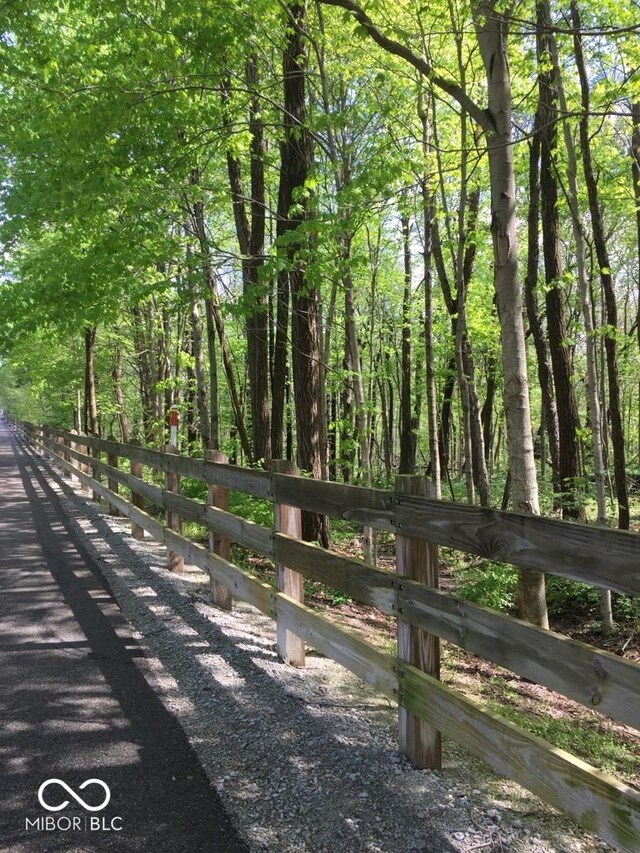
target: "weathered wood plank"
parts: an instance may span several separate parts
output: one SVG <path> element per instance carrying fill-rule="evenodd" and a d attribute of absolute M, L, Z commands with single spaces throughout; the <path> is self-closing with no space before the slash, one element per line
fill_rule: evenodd
<path fill-rule="evenodd" d="M 392 498 L 399 533 L 421 537 L 442 545 L 521 567 L 568 577 L 630 595 L 640 596 L 640 534 L 510 512 L 505 512 L 424 498 L 396 494 Z"/>
<path fill-rule="evenodd" d="M 256 523 L 214 507 L 207 507 L 204 523 L 211 529 L 227 537 L 233 542 L 249 550 L 268 558 L 273 558 L 273 534 L 271 529 L 263 527 Z"/>
<path fill-rule="evenodd" d="M 208 572 L 211 578 L 230 590 L 234 596 L 254 606 L 266 615 L 275 618 L 275 598 L 277 594 L 275 589 L 205 548 L 172 531 L 164 529 L 165 544 L 170 545 L 175 551 L 179 551 L 189 564 L 195 565 Z"/>
<path fill-rule="evenodd" d="M 526 568 L 557 574 L 631 595 L 640 595 L 640 535 L 606 528 L 599 528 L 535 516 L 499 511 L 425 498 L 413 497 L 385 491 L 320 481 L 280 474 L 269 475 L 265 472 L 212 463 L 186 457 L 172 457 L 167 454 L 88 436 L 84 441 L 105 451 L 129 458 L 134 454 L 145 464 L 166 472 L 170 470 L 180 474 L 309 510 L 384 529 L 396 529 L 400 533 Z M 54 434 L 73 440 L 73 434 L 67 431 L 51 429 Z"/>
<path fill-rule="evenodd" d="M 640 729 L 640 703 L 637 698 L 640 687 L 640 665 L 554 632 L 546 631 L 531 624 L 463 600 L 455 596 L 406 581 L 399 587 L 397 595 L 398 607 L 402 608 L 403 618 L 483 658 L 491 661 L 614 719 Z"/>
<path fill-rule="evenodd" d="M 177 474 L 207 483 L 217 484 L 232 490 L 242 491 L 259 498 L 271 498 L 271 480 L 266 471 L 259 471 L 252 468 L 243 468 L 237 465 L 224 465 L 218 462 L 209 462 L 204 459 L 196 459 L 190 456 L 176 456 L 156 450 L 115 441 L 110 441 L 94 436 L 87 436 L 87 445 L 98 447 L 103 451 L 130 459 L 135 458 L 144 464 L 163 472 Z M 56 434 L 69 435 L 65 430 L 55 430 Z"/>
<path fill-rule="evenodd" d="M 137 480 L 142 482 L 143 478 L 143 463 L 132 457 L 130 460 L 130 476 L 135 479 L 130 487 L 131 491 L 131 502 L 133 506 L 139 509 L 143 509 L 144 505 L 143 497 L 133 484 Z M 144 540 L 144 528 L 132 520 L 131 523 L 131 533 L 133 539 L 140 540 Z M 113 455 L 113 458 L 117 459 L 117 455 Z"/>
<path fill-rule="evenodd" d="M 183 518 L 199 522 L 241 546 L 267 557 L 273 556 L 272 531 L 267 528 L 223 510 L 166 490 L 123 471 L 101 463 L 100 469 L 108 476 L 131 489 L 132 494 L 137 493 L 159 508 L 168 509 L 180 514 Z"/>
<path fill-rule="evenodd" d="M 152 537 L 170 547 L 190 563 L 197 566 L 210 573 L 211 577 L 231 590 L 239 598 L 253 605 L 271 618 L 275 618 L 275 601 L 276 591 L 270 586 L 218 556 L 174 531 L 170 531 L 150 515 L 144 512 L 122 497 L 111 492 L 104 486 L 78 470 L 79 476 L 83 477 L 87 485 L 96 487 L 104 499 L 113 501 L 122 514 L 150 533 Z M 74 466 L 59 457 L 57 461 L 69 470 Z"/>
<path fill-rule="evenodd" d="M 400 683 L 400 699 L 405 706 L 450 736 L 472 753 L 484 759 L 496 770 L 518 781 L 550 804 L 570 814 L 587 829 L 594 832 L 626 853 L 635 853 L 640 846 L 640 794 L 634 789 L 593 768 L 576 758 L 527 733 L 453 691 L 414 667 L 373 649 L 363 640 L 282 594 L 277 593 L 231 564 L 163 526 L 82 472 L 77 472 L 84 483 L 98 489 L 103 496 L 114 501 L 120 508 L 196 565 L 206 564 L 225 586 L 246 585 L 245 595 L 238 592 L 238 597 L 257 600 L 263 612 L 273 612 L 273 601 L 278 615 L 282 614 L 293 629 L 321 652 L 327 654 L 388 696 L 395 696 Z M 71 463 L 59 460 L 64 467 L 71 468 Z M 396 666 L 399 678 L 393 673 Z"/>
<path fill-rule="evenodd" d="M 394 657 L 376 649 L 352 631 L 337 625 L 330 620 L 279 592 L 276 597 L 277 619 L 284 617 L 293 630 L 317 650 L 339 663 L 391 699 L 397 699 L 398 679 L 394 670 L 396 662 Z"/>
<path fill-rule="evenodd" d="M 417 768 L 442 769 L 441 736 L 439 730 L 415 715 L 401 703 L 399 709 L 399 740 L 400 750 Z M 399 586 L 402 578 L 409 578 L 418 583 L 434 588 L 438 586 L 438 548 L 423 539 L 396 535 L 396 568 Z M 405 620 L 403 608 L 399 604 L 397 626 L 398 658 L 439 679 L 440 669 L 440 645 L 438 636 L 426 632 Z M 396 491 L 411 495 L 427 495 L 428 484 L 425 478 L 420 476 L 403 475 L 396 478 Z"/>
<path fill-rule="evenodd" d="M 365 604 L 371 605 L 388 614 L 395 614 L 396 597 L 394 575 L 375 569 L 362 561 L 344 557 L 324 549 L 317 545 L 293 539 L 277 532 L 273 538 L 273 558 L 294 568 L 305 576 L 334 588 Z"/>
<path fill-rule="evenodd" d="M 278 502 L 285 503 L 318 513 L 384 529 L 394 530 L 394 515 L 390 500 L 392 493 L 386 491 L 274 473 L 273 478 L 273 499 Z"/>
<path fill-rule="evenodd" d="M 87 445 L 98 447 L 104 452 L 130 459 L 136 459 L 146 465 L 164 473 L 175 473 L 211 484 L 218 484 L 232 490 L 238 490 L 259 498 L 271 499 L 271 485 L 270 476 L 267 472 L 233 465 L 226 465 L 196 458 L 171 454 L 142 447 L 132 444 L 110 441 L 92 436 L 87 436 Z M 65 436 L 72 435 L 65 430 L 53 429 L 53 433 Z"/>
<path fill-rule="evenodd" d="M 71 472 L 85 483 L 89 487 L 93 488 L 102 498 L 113 503 L 122 513 L 150 532 L 150 534 L 159 540 L 163 541 L 165 527 L 150 515 L 135 507 L 128 501 L 122 497 L 113 493 L 105 486 L 84 473 L 60 456 L 57 456 L 57 463 L 66 470 Z M 56 447 L 55 442 L 51 447 Z"/>
<path fill-rule="evenodd" d="M 101 451 L 97 448 L 91 448 L 90 456 L 94 460 L 91 464 L 91 474 L 94 480 L 100 481 L 100 474 L 98 464 L 101 459 Z M 95 502 L 99 502 L 100 497 L 95 490 L 92 494 L 92 498 Z"/>
<path fill-rule="evenodd" d="M 626 853 L 636 853 L 640 846 L 640 794 L 637 790 L 594 768 L 579 759 L 510 723 L 407 664 L 399 662 L 400 700 L 417 715 L 423 717 L 470 752 L 484 760 L 496 771 L 518 782 L 546 802 L 570 815 L 585 828 Z"/>

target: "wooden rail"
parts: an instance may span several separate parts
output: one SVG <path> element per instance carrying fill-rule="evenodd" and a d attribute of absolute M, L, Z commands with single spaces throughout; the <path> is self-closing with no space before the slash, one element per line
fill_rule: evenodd
<path fill-rule="evenodd" d="M 416 489 L 400 482 L 393 492 L 316 481 L 277 471 L 263 472 L 143 448 L 61 430 L 24 424 L 17 426 L 38 450 L 46 453 L 89 490 L 167 546 L 167 550 L 208 573 L 215 588 L 248 602 L 277 621 L 281 657 L 301 666 L 305 640 L 399 703 L 403 749 L 416 763 L 438 766 L 440 731 L 464 747 L 626 853 L 640 850 L 640 795 L 637 790 L 537 738 L 438 682 L 434 638 L 440 637 L 640 730 L 640 666 L 601 650 L 470 603 L 435 588 L 435 578 L 417 567 L 427 551 L 408 544 L 415 541 L 444 545 L 530 569 L 541 570 L 634 595 L 640 594 L 640 535 L 449 503 L 415 494 Z M 401 542 L 399 574 L 392 574 L 299 540 L 296 525 L 285 527 L 281 506 L 321 512 L 395 532 Z M 399 657 L 377 650 L 362 638 L 303 605 L 299 576 L 321 581 L 384 613 L 399 616 Z M 237 517 L 222 508 L 191 499 L 142 479 L 142 464 L 169 475 L 189 476 L 215 487 L 209 497 L 234 489 L 275 502 L 277 523 L 269 529 Z M 198 521 L 218 536 L 272 559 L 284 571 L 279 591 L 236 566 L 221 554 L 194 543 L 141 509 L 142 498 L 174 517 Z M 119 457 L 130 460 L 131 474 L 113 464 Z M 132 491 L 132 502 L 117 493 L 118 483 Z"/>

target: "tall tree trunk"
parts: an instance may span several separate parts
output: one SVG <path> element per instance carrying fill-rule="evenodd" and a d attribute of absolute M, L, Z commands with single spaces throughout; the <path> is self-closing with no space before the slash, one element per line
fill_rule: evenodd
<path fill-rule="evenodd" d="M 344 279 L 345 289 L 345 320 L 346 346 L 351 374 L 351 380 L 355 401 L 355 422 L 357 438 L 359 444 L 361 465 L 363 475 L 361 479 L 367 487 L 371 487 L 372 481 L 370 450 L 370 443 L 367 418 L 366 402 L 362 374 L 362 369 L 356 323 L 354 289 L 352 275 L 348 272 Z M 363 543 L 364 561 L 371 563 L 374 559 L 374 536 L 372 527 L 365 527 L 363 534 Z"/>
<path fill-rule="evenodd" d="M 557 85 L 549 48 L 549 32 L 551 24 L 543 2 L 537 4 L 539 76 L 538 80 L 540 121 L 538 130 L 541 142 L 540 177 L 543 248 L 546 288 L 545 297 L 547 313 L 547 325 L 556 399 L 563 403 L 558 407 L 560 498 L 563 516 L 586 521 L 584 504 L 578 496 L 577 482 L 580 472 L 579 421 L 578 405 L 572 380 L 572 360 L 563 294 L 560 285 L 562 277 L 561 242 L 558 208 L 558 186 L 555 159 L 557 140 Z"/>
<path fill-rule="evenodd" d="M 618 526 L 622 529 L 629 529 L 630 517 L 626 480 L 626 467 L 623 423 L 622 419 L 619 388 L 617 335 L 618 329 L 616 294 L 611 269 L 601 207 L 591 155 L 591 142 L 589 132 L 590 99 L 589 82 L 582 48 L 581 19 L 577 3 L 571 0 L 571 18 L 574 29 L 573 43 L 580 84 L 582 113 L 579 124 L 579 132 L 583 167 L 588 198 L 593 238 L 605 303 L 607 325 L 610 329 L 605 337 L 605 345 L 609 391 L 609 412 L 614 462 L 615 484 L 618 509 Z"/>
<path fill-rule="evenodd" d="M 538 382 L 541 390 L 542 418 L 548 437 L 551 460 L 554 492 L 559 492 L 561 487 L 560 472 L 560 446 L 558 416 L 549 357 L 541 320 L 537 296 L 537 286 L 539 262 L 540 183 L 539 176 L 541 142 L 539 132 L 540 116 L 537 112 L 530 149 L 529 166 L 528 252 L 527 269 L 525 280 L 525 302 L 529 327 L 533 338 L 537 359 Z"/>
<path fill-rule="evenodd" d="M 453 296 L 443 257 L 438 228 L 434 220 L 433 233 L 433 255 L 447 309 L 451 319 L 451 335 L 454 341 L 454 350 L 449 367 L 456 372 L 460 390 L 462 425 L 462 446 L 464 451 L 467 498 L 469 503 L 475 502 L 475 489 L 477 488 L 482 506 L 490 506 L 490 488 L 484 446 L 480 408 L 475 381 L 475 366 L 472 348 L 468 333 L 466 307 L 467 292 L 472 277 L 476 254 L 475 241 L 468 241 L 466 236 L 476 230 L 480 193 L 479 189 L 474 189 L 470 194 L 462 189 L 460 204 L 462 212 L 458 211 L 458 227 L 457 250 L 452 252 L 452 261 L 457 287 L 455 298 Z M 442 410 L 443 448 L 447 446 L 451 415 L 451 400 L 456 378 L 451 375 L 447 380 Z M 466 185 L 466 169 L 462 169 L 462 186 Z M 453 242 L 452 231 L 448 229 L 449 241 Z M 444 460 L 441 467 L 447 467 Z"/>
<path fill-rule="evenodd" d="M 269 403 L 269 369 L 268 294 L 261 280 L 261 271 L 264 265 L 265 219 L 265 200 L 264 159 L 265 152 L 264 131 L 258 94 L 259 74 L 257 58 L 253 54 L 246 63 L 245 76 L 251 99 L 249 110 L 251 199 L 248 213 L 240 160 L 230 149 L 227 153 L 227 166 L 238 245 L 242 256 L 243 304 L 247 342 L 247 361 L 250 411 L 251 415 L 253 458 L 257 460 L 271 459 L 271 437 Z M 232 87 L 227 79 L 222 87 L 223 109 L 228 104 Z M 222 109 L 226 127 L 231 132 L 230 119 Z"/>
<path fill-rule="evenodd" d="M 491 351 L 487 356 L 485 365 L 486 377 L 486 388 L 485 399 L 481 411 L 481 422 L 483 437 L 486 467 L 489 469 L 492 457 L 492 445 L 494 429 L 494 411 L 495 397 L 497 385 L 497 360 L 495 354 Z"/>
<path fill-rule="evenodd" d="M 632 119 L 633 125 L 631 151 L 632 159 L 632 173 L 636 214 L 637 243 L 638 280 L 640 283 L 640 100 L 632 104 Z M 636 321 L 636 332 L 638 344 L 640 348 L 640 292 L 638 298 Z"/>
<path fill-rule="evenodd" d="M 216 276 L 212 265 L 210 248 L 206 230 L 203 201 L 199 200 L 190 207 L 192 227 L 194 233 L 198 240 L 202 262 L 203 281 L 206 292 L 205 305 L 209 342 L 209 380 L 212 391 L 212 401 L 216 401 L 212 408 L 212 417 L 215 409 L 215 423 L 211 424 L 209 436 L 210 442 L 219 431 L 217 413 L 217 369 L 215 361 L 215 349 L 212 345 L 213 328 L 217 334 L 228 391 L 235 425 L 243 453 L 249 463 L 254 459 L 245 422 L 243 408 L 236 380 L 231 351 L 226 334 L 218 294 Z M 202 364 L 203 383 L 204 381 L 204 364 Z M 219 435 L 215 440 L 219 443 Z"/>
<path fill-rule="evenodd" d="M 286 247 L 291 295 L 292 327 L 292 365 L 295 396 L 295 410 L 298 466 L 320 480 L 323 474 L 324 424 L 324 373 L 322 357 L 319 298 L 318 287 L 307 279 L 302 253 L 304 236 L 301 227 L 308 217 L 308 204 L 304 189 L 312 163 L 312 138 L 306 126 L 306 103 L 305 87 L 307 59 L 306 41 L 302 34 L 306 21 L 306 3 L 292 0 L 287 7 L 290 22 L 283 57 L 284 117 L 284 140 L 281 147 L 281 166 L 278 210 L 285 216 L 284 231 L 297 233 L 287 239 Z M 328 527 L 326 518 L 312 513 L 303 513 L 303 537 L 308 540 L 319 539 L 328 546 Z"/>
<path fill-rule="evenodd" d="M 205 299 L 205 307 L 207 338 L 208 362 L 210 413 L 210 441 L 209 445 L 211 450 L 220 450 L 219 407 L 218 400 L 218 375 L 215 319 L 211 299 Z"/>
<path fill-rule="evenodd" d="M 138 378 L 138 383 L 142 405 L 142 421 L 145 442 L 150 443 L 153 438 L 153 417 L 151 359 L 145 333 L 141 307 L 136 305 L 132 307 L 133 332 L 136 355 Z"/>
<path fill-rule="evenodd" d="M 98 413 L 96 393 L 95 358 L 95 350 L 97 326 L 85 327 L 84 333 L 85 355 L 85 410 L 84 429 L 87 434 L 98 435 L 99 431 Z"/>
<path fill-rule="evenodd" d="M 495 281 L 500 319 L 504 378 L 504 402 L 511 475 L 511 492 L 515 509 L 522 512 L 539 513 L 538 490 L 531 424 L 525 338 L 522 315 L 522 303 L 517 271 L 517 231 L 515 177 L 511 133 L 512 102 L 507 54 L 508 21 L 497 3 L 492 0 L 481 0 L 476 9 L 476 28 L 480 50 L 487 77 L 488 91 L 487 114 L 494 128 L 487 138 L 491 192 L 491 227 L 494 251 Z M 522 570 L 519 574 L 518 594 L 519 612 L 522 617 L 539 626 L 548 627 L 544 573 Z"/>
<path fill-rule="evenodd" d="M 207 297 L 209 305 L 208 309 L 212 314 L 218 337 L 222 358 L 222 362 L 235 424 L 241 447 L 246 458 L 249 463 L 253 462 L 252 451 L 245 423 L 241 398 L 238 390 L 231 351 L 226 334 L 222 314 L 220 307 L 215 276 L 209 265 L 208 270 L 208 284 L 209 292 Z"/>
<path fill-rule="evenodd" d="M 114 356 L 114 363 L 112 375 L 114 383 L 114 394 L 117 410 L 122 442 L 129 443 L 131 438 L 130 428 L 126 408 L 123 390 L 123 375 L 122 346 L 118 340 L 115 345 Z M 115 333 L 118 334 L 117 328 Z"/>
<path fill-rule="evenodd" d="M 207 385 L 203 347 L 203 336 L 201 320 L 199 299 L 195 289 L 192 285 L 191 294 L 191 337 L 194 362 L 195 386 L 195 395 L 198 418 L 198 428 L 201 436 L 204 449 L 212 449 L 211 444 L 210 421 L 207 400 Z"/>
<path fill-rule="evenodd" d="M 429 119 L 430 110 L 425 103 L 424 89 L 421 88 L 418 106 L 418 115 L 421 121 L 422 135 L 423 174 L 420 185 L 422 200 L 423 228 L 423 267 L 424 289 L 424 335 L 426 378 L 427 417 L 429 448 L 429 474 L 435 488 L 435 498 L 440 499 L 442 495 L 441 482 L 441 470 L 438 433 L 437 393 L 435 367 L 434 339 L 432 262 L 433 225 L 435 217 L 435 194 L 428 168 L 428 161 L 431 142 L 431 133 Z"/>
<path fill-rule="evenodd" d="M 250 401 L 252 417 L 254 458 L 268 461 L 271 457 L 271 441 L 269 395 L 269 323 L 267 286 L 261 279 L 265 256 L 265 222 L 266 210 L 264 161 L 266 150 L 259 92 L 259 77 L 257 57 L 253 54 L 247 64 L 247 82 L 252 94 L 249 122 L 251 137 L 250 153 L 251 157 L 250 177 L 251 181 L 251 220 L 249 254 L 245 292 L 248 301 L 247 328 Z"/>
<path fill-rule="evenodd" d="M 416 439 L 414 431 L 412 402 L 411 335 L 412 273 L 410 234 L 410 222 L 408 214 L 402 213 L 401 218 L 404 266 L 404 280 L 402 310 L 401 353 L 400 396 L 400 455 L 399 474 L 413 474 L 415 467 Z"/>
<path fill-rule="evenodd" d="M 283 439 L 285 404 L 285 388 L 288 368 L 289 303 L 290 299 L 289 274 L 288 269 L 279 269 L 277 280 L 277 293 L 276 326 L 271 377 L 271 441 L 273 458 L 280 459 L 283 455 Z M 282 225 L 287 215 L 279 201 L 277 232 L 284 233 Z"/>

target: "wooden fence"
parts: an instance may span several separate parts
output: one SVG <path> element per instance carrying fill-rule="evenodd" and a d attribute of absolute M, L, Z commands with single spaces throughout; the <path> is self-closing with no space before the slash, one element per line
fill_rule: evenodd
<path fill-rule="evenodd" d="M 439 767 L 441 732 L 585 827 L 626 853 L 640 851 L 640 792 L 502 718 L 439 682 L 439 637 L 628 725 L 640 730 L 640 666 L 614 655 L 461 599 L 437 589 L 438 545 L 608 588 L 631 596 L 640 596 L 640 535 L 436 500 L 428 496 L 424 477 L 399 477 L 395 490 L 378 490 L 300 478 L 291 463 L 273 462 L 270 472 L 234 467 L 219 453 L 207 461 L 158 451 L 52 428 L 16 423 L 21 434 L 111 507 L 131 520 L 134 537 L 146 531 L 167 545 L 169 567 L 179 571 L 183 559 L 209 573 L 215 602 L 229 609 L 232 595 L 251 604 L 277 621 L 279 655 L 296 666 L 304 665 L 304 642 L 335 660 L 399 704 L 401 750 L 418 766 Z M 393 574 L 299 540 L 301 508 L 396 533 L 397 573 Z M 360 636 L 303 605 L 303 577 L 319 581 L 398 619 L 398 655 L 382 652 Z M 229 489 L 274 502 L 274 527 L 263 527 L 227 512 Z M 277 589 L 229 561 L 230 541 L 275 561 Z M 208 549 L 181 534 L 182 518 L 200 522 L 211 531 Z M 209 504 L 180 494 L 181 476 L 209 483 Z M 165 488 L 143 481 L 143 465 L 165 474 Z M 166 525 L 142 509 L 144 500 L 166 510 Z M 118 494 L 119 484 L 131 490 L 131 501 Z M 119 459 L 129 460 L 130 471 L 121 470 Z"/>

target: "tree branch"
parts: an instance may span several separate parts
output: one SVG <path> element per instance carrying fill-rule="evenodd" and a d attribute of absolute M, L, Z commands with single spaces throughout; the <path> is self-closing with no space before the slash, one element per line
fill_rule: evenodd
<path fill-rule="evenodd" d="M 479 125 L 485 131 L 492 131 L 493 127 L 490 117 L 458 84 L 436 73 L 428 61 L 414 53 L 410 48 L 385 35 L 374 23 L 364 10 L 352 0 L 319 0 L 325 5 L 340 7 L 351 13 L 356 20 L 364 27 L 372 39 L 386 51 L 408 62 L 424 76 L 435 86 L 455 99 L 458 103 Z"/>

